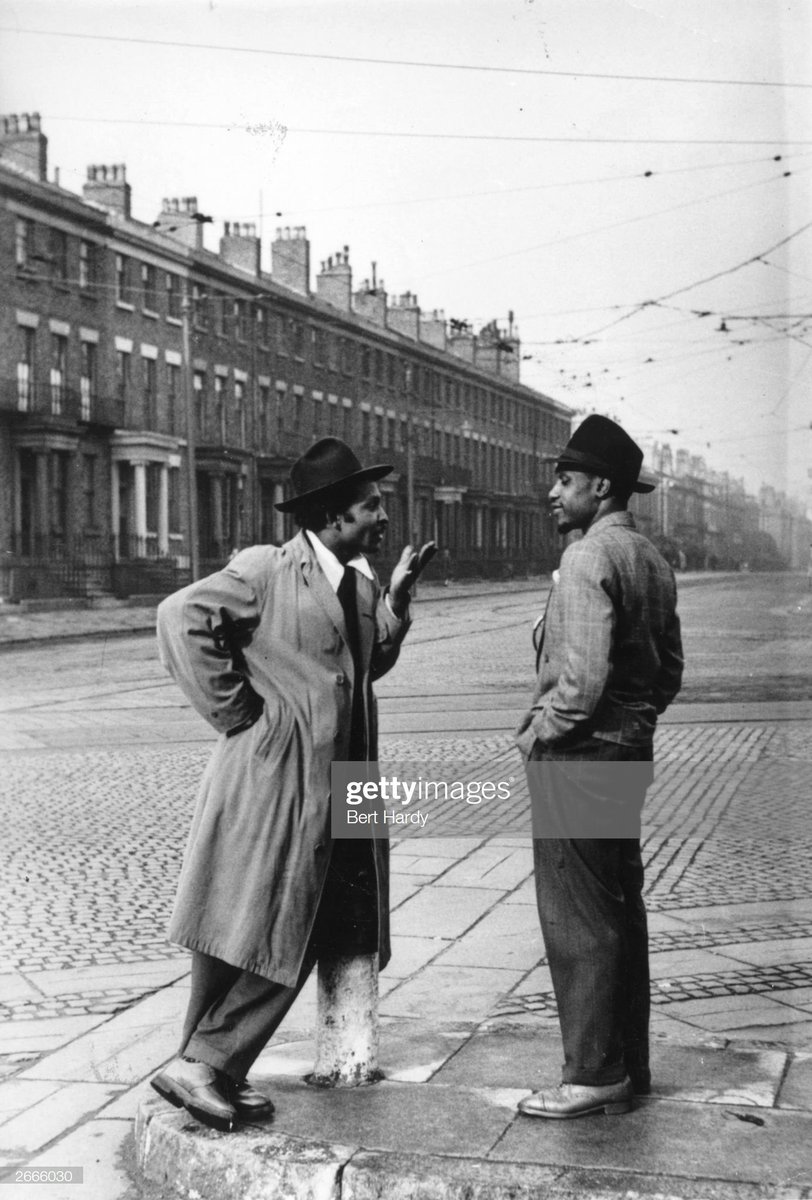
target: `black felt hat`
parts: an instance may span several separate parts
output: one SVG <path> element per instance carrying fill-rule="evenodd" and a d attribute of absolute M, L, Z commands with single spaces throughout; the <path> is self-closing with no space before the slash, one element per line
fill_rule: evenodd
<path fill-rule="evenodd" d="M 569 468 L 603 476 L 615 483 L 634 492 L 647 493 L 654 490 L 655 484 L 640 481 L 639 476 L 643 461 L 643 451 L 620 425 L 605 416 L 593 414 L 585 419 L 574 432 L 564 449 L 554 456 L 548 457 L 546 461 L 555 462 L 557 470 Z"/>
<path fill-rule="evenodd" d="M 314 443 L 291 468 L 290 479 L 295 495 L 287 500 L 276 504 L 275 508 L 282 512 L 294 511 L 310 501 L 325 498 L 335 489 L 349 483 L 378 480 L 391 473 L 394 467 L 389 464 L 380 464 L 364 468 L 352 449 L 340 439 L 333 437 L 325 437 Z"/>

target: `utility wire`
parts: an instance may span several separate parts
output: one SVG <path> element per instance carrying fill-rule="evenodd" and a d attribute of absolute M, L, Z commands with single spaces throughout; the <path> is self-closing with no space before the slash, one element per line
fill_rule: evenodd
<path fill-rule="evenodd" d="M 562 244 L 598 233 L 602 233 L 655 217 L 665 215 L 709 201 L 726 197 L 785 178 L 792 173 L 782 174 L 715 193 L 701 196 L 689 201 L 600 226 L 566 235 L 549 241 L 528 246 L 502 254 L 470 262 L 443 270 L 422 274 L 421 279 L 425 280 L 448 274 L 453 271 L 486 265 L 514 257 L 523 256 L 541 249 Z M 629 318 L 633 313 L 627 313 L 603 328 L 607 329 Z M 636 311 L 657 301 L 648 301 L 634 307 Z M 562 340 L 578 341 L 580 338 Z"/>
<path fill-rule="evenodd" d="M 279 126 L 279 130 L 287 134 L 327 136 L 332 137 L 360 137 L 417 140 L 451 140 L 475 142 L 558 144 L 690 145 L 781 146 L 812 146 L 812 138 L 755 139 L 718 137 L 714 138 L 592 137 L 452 133 L 315 127 Z M 164 119 L 101 117 L 59 115 L 50 117 L 48 121 L 206 129 L 252 133 L 256 127 L 237 122 L 225 123 L 182 121 L 171 121 Z"/>
<path fill-rule="evenodd" d="M 639 180 L 675 174 L 685 174 L 745 165 L 759 165 L 810 156 L 810 150 L 796 154 L 776 155 L 754 159 L 741 159 L 730 162 L 717 162 L 686 167 L 667 168 L 659 170 L 648 169 L 630 174 L 559 181 L 511 188 L 488 189 L 484 191 L 444 194 L 356 204 L 350 204 L 317 208 L 297 208 L 290 210 L 296 217 L 336 212 L 408 206 L 412 204 L 429 203 L 497 196 L 502 197 L 517 194 L 562 188 Z M 232 219 L 248 220 L 260 217 L 262 213 L 243 213 Z M 284 213 L 276 212 L 277 219 L 283 217 Z"/>
<path fill-rule="evenodd" d="M 776 81 L 757 79 L 726 79 L 722 78 L 644 75 L 500 66 L 488 64 L 473 64 L 387 58 L 294 51 L 213 43 L 188 42 L 178 40 L 141 38 L 129 36 L 81 33 L 74 31 L 37 29 L 28 27 L 0 27 L 0 32 L 130 44 L 270 56 L 319 61 L 329 61 L 388 66 L 548 77 L 595 79 L 619 81 L 725 86 L 744 86 L 811 89 L 812 83 L 780 80 Z"/>
<path fill-rule="evenodd" d="M 766 250 L 730 267 L 677 289 L 658 298 L 641 302 L 612 322 L 600 328 L 578 337 L 561 340 L 573 342 L 580 342 L 587 338 L 592 338 L 629 319 L 650 307 L 656 306 L 679 295 L 736 272 L 765 258 L 812 227 L 812 221 L 805 224 Z"/>

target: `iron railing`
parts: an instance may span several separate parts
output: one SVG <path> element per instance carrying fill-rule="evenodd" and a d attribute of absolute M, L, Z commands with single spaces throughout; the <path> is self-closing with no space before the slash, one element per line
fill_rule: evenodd
<path fill-rule="evenodd" d="M 61 423 L 96 424 L 116 427 L 124 424 L 124 404 L 119 398 L 93 394 L 86 388 L 76 389 L 46 380 L 19 378 L 0 380 L 0 410 L 15 414 L 22 419 Z"/>

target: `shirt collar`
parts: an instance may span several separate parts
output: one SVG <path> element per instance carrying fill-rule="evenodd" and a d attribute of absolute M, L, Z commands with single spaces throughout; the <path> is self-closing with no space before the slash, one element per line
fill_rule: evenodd
<path fill-rule="evenodd" d="M 317 534 L 304 533 L 313 551 L 317 560 L 333 591 L 337 592 L 344 574 L 345 568 L 332 551 L 326 547 Z M 351 567 L 370 580 L 374 579 L 371 566 L 365 557 L 359 554 L 347 563 L 347 567 Z"/>
<path fill-rule="evenodd" d="M 620 525 L 635 529 L 636 525 L 632 514 L 626 510 L 621 510 L 608 513 L 594 521 L 585 532 L 584 536 L 589 536 L 594 530 L 601 530 L 611 525 Z"/>

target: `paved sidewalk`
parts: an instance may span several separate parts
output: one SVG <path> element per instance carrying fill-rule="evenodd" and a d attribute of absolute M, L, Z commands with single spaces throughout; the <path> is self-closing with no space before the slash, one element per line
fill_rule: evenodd
<path fill-rule="evenodd" d="M 788 964 L 808 945 L 810 907 L 806 901 L 743 902 L 734 907 L 662 910 L 656 897 L 668 895 L 668 884 L 652 872 L 653 1055 L 654 1093 L 623 1119 L 598 1116 L 571 1123 L 539 1122 L 516 1116 L 515 1104 L 524 1094 L 559 1078 L 560 1047 L 547 967 L 543 963 L 532 891 L 528 841 L 504 837 L 403 842 L 394 849 L 394 959 L 381 978 L 384 1083 L 350 1092 L 312 1090 L 302 1081 L 312 1063 L 316 981 L 312 979 L 279 1034 L 257 1063 L 252 1078 L 273 1096 L 279 1110 L 274 1121 L 218 1136 L 160 1101 L 148 1087 L 149 1076 L 173 1055 L 187 989 L 185 958 L 156 969 L 154 992 L 119 1014 L 38 1022 L 40 1042 L 18 1024 L 4 1035 L 2 1050 L 18 1045 L 14 1074 L 0 1088 L 0 1132 L 7 1180 L 21 1169 L 84 1167 L 84 1191 L 51 1184 L 3 1194 L 66 1200 L 165 1200 L 178 1196 L 217 1200 L 283 1196 L 474 1198 L 666 1196 L 705 1200 L 739 1197 L 796 1200 L 812 1194 L 812 986 L 767 993 L 741 986 L 741 970 L 774 954 L 783 937 Z M 136 1186 L 131 1123 L 141 1109 L 136 1135 L 146 1179 Z M 668 993 L 674 984 L 698 990 L 694 1000 Z"/>
<path fill-rule="evenodd" d="M 802 706 L 786 705 L 780 721 L 763 722 L 758 705 L 727 726 L 686 723 L 687 714 L 660 733 L 664 772 L 652 801 L 646 847 L 653 975 L 654 1094 L 621 1120 L 600 1116 L 566 1124 L 532 1121 L 514 1114 L 519 1097 L 558 1078 L 560 1054 L 554 1003 L 536 918 L 528 837 L 511 834 L 404 840 L 393 847 L 393 962 L 381 978 L 383 1084 L 351 1092 L 313 1091 L 302 1080 L 314 1061 L 315 980 L 311 980 L 278 1036 L 256 1065 L 254 1078 L 274 1096 L 279 1111 L 273 1122 L 224 1136 L 206 1130 L 153 1096 L 147 1081 L 173 1054 L 187 990 L 186 956 L 134 962 L 129 978 L 148 993 L 121 1011 L 104 991 L 104 964 L 63 972 L 29 969 L 4 981 L 19 999 L 52 995 L 62 1016 L 35 1007 L 37 1019 L 12 1021 L 0 1038 L 0 1057 L 8 1079 L 0 1087 L 0 1137 L 4 1183 L 18 1169 L 84 1167 L 84 1192 L 51 1184 L 18 1193 L 58 1200 L 167 1200 L 179 1196 L 218 1200 L 281 1196 L 500 1199 L 645 1196 L 798 1200 L 812 1194 L 812 889 L 808 876 L 808 839 L 766 847 L 747 857 L 744 843 L 716 828 L 725 805 L 724 778 L 755 804 L 765 797 L 755 766 L 802 750 L 809 733 Z M 509 738 L 481 743 L 483 762 L 508 753 Z M 146 1180 L 136 1173 L 132 1129 L 140 1108 L 138 1139 Z M 76 1016 L 65 1015 L 66 985 L 85 1005 Z M 396 761 L 399 742 L 392 737 L 386 744 L 387 761 Z M 107 968 L 111 980 L 123 977 L 118 961 Z"/>

